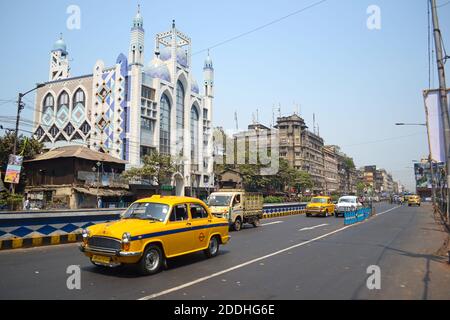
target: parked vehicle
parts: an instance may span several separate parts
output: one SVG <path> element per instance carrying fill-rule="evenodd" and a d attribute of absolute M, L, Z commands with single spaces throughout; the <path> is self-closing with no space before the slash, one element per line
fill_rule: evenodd
<path fill-rule="evenodd" d="M 335 217 L 344 216 L 345 212 L 358 210 L 359 209 L 363 207 L 362 203 L 359 202 L 357 197 L 355 196 L 344 196 L 340 198 L 339 198 L 338 202 L 335 208 Z"/>
<path fill-rule="evenodd" d="M 214 217 L 205 203 L 198 199 L 185 197 L 161 196 L 157 195 L 149 198 L 136 201 L 122 214 L 120 220 L 91 226 L 82 232 L 83 242 L 80 249 L 91 261 L 94 265 L 102 267 L 112 267 L 124 264 L 136 264 L 142 274 L 153 274 L 158 272 L 165 263 L 166 259 L 203 250 L 207 257 L 213 257 L 217 255 L 221 244 L 225 244 L 229 241 L 228 226 L 227 220 Z"/>
<path fill-rule="evenodd" d="M 408 197 L 408 206 L 414 206 L 412 205 L 419 206 L 421 205 L 421 200 L 420 196 L 416 195 L 413 195 Z"/>
<path fill-rule="evenodd" d="M 318 215 L 326 217 L 330 215 L 334 215 L 335 211 L 335 204 L 332 203 L 332 201 L 331 197 L 324 196 L 321 196 L 317 197 L 313 197 L 306 207 L 306 216 L 309 217 L 313 215 Z"/>
<path fill-rule="evenodd" d="M 255 227 L 259 226 L 263 215 L 263 206 L 264 202 L 263 195 L 259 193 L 252 193 L 239 189 L 223 189 L 213 193 L 209 197 L 207 203 L 213 214 L 217 217 L 227 219 L 230 226 L 233 230 L 237 231 L 241 230 L 243 224 L 247 223 L 251 224 Z"/>

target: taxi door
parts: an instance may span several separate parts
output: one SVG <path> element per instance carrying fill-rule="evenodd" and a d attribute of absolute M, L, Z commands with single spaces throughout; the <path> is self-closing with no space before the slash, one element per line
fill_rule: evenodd
<path fill-rule="evenodd" d="M 169 219 L 167 223 L 167 233 L 164 237 L 164 243 L 167 256 L 173 256 L 182 254 L 193 250 L 192 220 L 189 217 L 187 204 L 182 204 L 173 206 Z"/>
<path fill-rule="evenodd" d="M 203 249 L 209 245 L 208 240 L 211 233 L 211 228 L 208 227 L 211 223 L 212 219 L 213 218 L 208 215 L 208 211 L 203 206 L 199 204 L 194 204 L 189 204 L 190 217 L 192 222 L 193 236 L 192 240 L 193 242 L 193 250 L 198 250 Z"/>

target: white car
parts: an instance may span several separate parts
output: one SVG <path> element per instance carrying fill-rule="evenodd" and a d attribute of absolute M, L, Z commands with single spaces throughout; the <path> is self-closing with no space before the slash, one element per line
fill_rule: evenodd
<path fill-rule="evenodd" d="M 363 205 L 359 202 L 358 203 L 358 198 L 355 196 L 345 196 L 341 197 L 336 205 L 335 210 L 335 217 L 344 216 L 345 212 L 350 211 L 354 211 L 358 209 L 362 208 Z"/>

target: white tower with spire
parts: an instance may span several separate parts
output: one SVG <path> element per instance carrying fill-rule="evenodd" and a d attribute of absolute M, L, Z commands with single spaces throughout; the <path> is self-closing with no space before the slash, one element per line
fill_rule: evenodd
<path fill-rule="evenodd" d="M 143 26 L 143 18 L 140 12 L 140 5 L 138 5 L 138 11 L 133 21 L 133 25 L 131 29 L 131 39 L 130 44 L 129 55 L 128 60 L 130 65 L 137 65 L 144 66 L 144 38 L 145 34 Z"/>
<path fill-rule="evenodd" d="M 49 81 L 54 81 L 69 78 L 70 74 L 69 73 L 70 67 L 69 69 L 69 64 L 67 48 L 61 34 L 59 39 L 55 43 L 53 48 L 51 52 L 50 62 L 49 77 Z"/>
<path fill-rule="evenodd" d="M 204 85 L 205 97 L 207 98 L 211 98 L 211 100 L 214 96 L 214 71 L 213 64 L 212 60 L 210 56 L 209 49 L 208 51 L 208 55 L 205 61 L 204 66 Z"/>

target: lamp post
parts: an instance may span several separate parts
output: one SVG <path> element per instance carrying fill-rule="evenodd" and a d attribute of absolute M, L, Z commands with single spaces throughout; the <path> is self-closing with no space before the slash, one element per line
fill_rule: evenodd
<path fill-rule="evenodd" d="M 32 92 L 46 85 L 42 83 L 38 83 L 33 89 L 29 90 L 24 93 L 18 93 L 17 110 L 16 123 L 15 127 L 13 143 L 13 155 L 15 156 L 17 152 L 17 141 L 19 128 L 20 116 L 21 111 L 23 110 L 25 105 L 22 101 L 23 97 Z M 15 195 L 15 185 L 13 182 L 11 185 L 11 193 Z"/>
<path fill-rule="evenodd" d="M 101 162 L 97 162 L 96 165 L 97 166 L 92 167 L 92 171 L 95 173 L 97 170 L 97 189 L 96 193 L 97 207 L 99 207 L 98 203 L 99 197 L 99 193 L 100 175 L 100 167 L 102 164 Z"/>
<path fill-rule="evenodd" d="M 428 161 L 430 165 L 431 180 L 432 190 L 432 200 L 433 206 L 436 206 L 436 193 L 435 180 L 433 164 L 431 152 L 431 147 L 429 137 L 429 132 L 428 123 L 397 123 L 394 125 L 399 126 L 423 126 L 427 127 L 427 135 L 428 139 L 429 151 Z M 411 162 L 418 163 L 420 162 L 418 161 L 412 160 L 414 161 Z"/>

